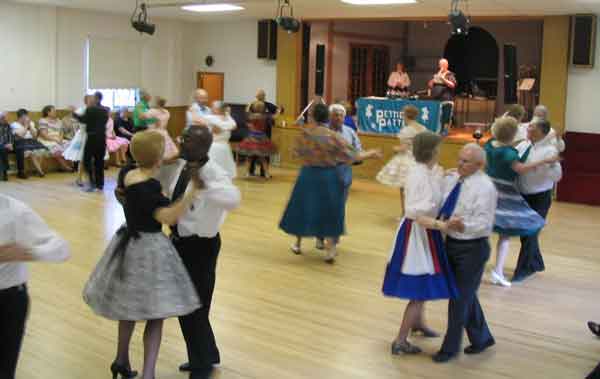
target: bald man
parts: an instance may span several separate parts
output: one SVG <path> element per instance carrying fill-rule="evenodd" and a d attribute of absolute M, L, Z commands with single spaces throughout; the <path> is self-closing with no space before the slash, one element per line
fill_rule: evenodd
<path fill-rule="evenodd" d="M 208 103 L 209 101 L 208 92 L 203 89 L 197 89 L 193 95 L 194 101 L 191 105 L 186 113 L 186 127 L 193 125 L 206 126 L 206 121 L 202 118 L 204 116 L 212 114 L 211 110 Z"/>
<path fill-rule="evenodd" d="M 185 129 L 182 138 L 182 158 L 176 164 L 176 174 L 171 182 L 163 187 L 174 201 L 186 192 L 192 175 L 198 175 L 204 185 L 191 207 L 179 220 L 177 225 L 172 228 L 172 241 L 190 275 L 202 304 L 201 308 L 190 314 L 179 318 L 181 329 L 186 342 L 188 362 L 180 366 L 180 370 L 190 372 L 189 379 L 209 378 L 215 364 L 220 364 L 220 355 L 209 319 L 209 315 L 216 278 L 216 266 L 221 244 L 219 232 L 228 212 L 238 207 L 241 200 L 240 192 L 233 184 L 228 174 L 215 162 L 207 159 L 212 141 L 212 134 L 208 128 L 193 125 Z"/>
<path fill-rule="evenodd" d="M 456 172 L 446 178 L 445 188 L 446 202 L 457 202 L 452 216 L 461 220 L 458 231 L 449 230 L 446 241 L 446 252 L 449 263 L 454 273 L 459 294 L 458 298 L 449 300 L 447 332 L 441 349 L 432 359 L 439 363 L 446 362 L 458 355 L 461 346 L 463 331 L 466 329 L 471 345 L 463 350 L 465 354 L 478 354 L 495 344 L 486 322 L 477 294 L 486 263 L 490 255 L 489 237 L 493 228 L 497 199 L 496 189 L 490 178 L 483 172 L 486 156 L 483 149 L 478 144 L 467 144 L 459 154 L 458 166 Z"/>

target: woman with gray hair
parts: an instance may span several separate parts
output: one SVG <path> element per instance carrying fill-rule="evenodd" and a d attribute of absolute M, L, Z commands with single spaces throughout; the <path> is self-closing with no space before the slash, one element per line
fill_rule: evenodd
<path fill-rule="evenodd" d="M 386 270 L 382 290 L 384 295 L 409 300 L 399 332 L 391 347 L 392 354 L 417 354 L 421 352 L 420 348 L 410 343 L 407 339 L 410 332 L 420 332 L 426 337 L 438 337 L 437 333 L 426 327 L 424 316 L 424 305 L 426 301 L 433 300 L 455 298 L 458 293 L 444 248 L 442 232 L 461 229 L 462 225 L 461 219 L 451 218 L 457 200 L 443 202 L 443 170 L 438 166 L 439 150 L 442 140 L 439 135 L 425 131 L 415 137 L 413 143 L 413 152 L 416 163 L 410 170 L 406 182 L 405 215 L 399 226 Z"/>
<path fill-rule="evenodd" d="M 229 114 L 226 104 L 221 101 L 216 101 L 212 103 L 212 114 L 205 117 L 207 124 L 213 135 L 213 141 L 209 153 L 209 158 L 214 161 L 222 168 L 226 171 L 228 176 L 232 179 L 237 176 L 237 167 L 229 144 L 229 140 L 231 136 L 231 132 L 237 128 L 236 122 Z"/>
<path fill-rule="evenodd" d="M 515 142 L 521 142 L 527 139 L 527 131 L 530 124 L 534 124 L 540 121 L 549 121 L 549 109 L 544 105 L 540 104 L 535 107 L 532 120 L 530 122 L 526 123 L 519 124 L 518 129 L 517 135 L 515 138 Z M 562 137 L 562 133 L 558 133 L 553 127 L 548 134 L 548 138 L 551 142 L 557 149 L 561 153 L 566 149 L 566 145 L 564 140 Z"/>

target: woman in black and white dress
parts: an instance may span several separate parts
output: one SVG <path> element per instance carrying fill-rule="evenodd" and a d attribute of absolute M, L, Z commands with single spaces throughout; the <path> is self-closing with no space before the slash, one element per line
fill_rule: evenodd
<path fill-rule="evenodd" d="M 162 135 L 154 131 L 135 133 L 130 150 L 139 167 L 130 166 L 123 168 L 119 175 L 117 196 L 122 201 L 127 224 L 117 231 L 91 276 L 84 290 L 84 300 L 98 314 L 106 318 L 119 321 L 119 336 L 117 356 L 110 369 L 114 377 L 120 374 L 124 378 L 134 378 L 138 373 L 131 370 L 129 359 L 129 344 L 136 321 L 146 321 L 144 336 L 144 362 L 143 379 L 153 379 L 161 340 L 163 319 L 189 314 L 200 307 L 200 301 L 184 265 L 169 239 L 162 231 L 162 224 L 173 225 L 191 205 L 201 185 L 200 179 L 194 178 L 195 185 L 181 200 L 172 204 L 162 193 L 160 182 L 154 178 L 162 162 L 165 142 Z"/>

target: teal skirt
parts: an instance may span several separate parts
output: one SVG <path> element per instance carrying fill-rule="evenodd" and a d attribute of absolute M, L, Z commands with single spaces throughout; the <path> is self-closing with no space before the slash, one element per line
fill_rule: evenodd
<path fill-rule="evenodd" d="M 320 167 L 304 166 L 301 170 L 282 218 L 279 227 L 288 234 L 303 237 L 337 237 L 345 233 L 345 188 L 341 172 L 335 167 Z"/>

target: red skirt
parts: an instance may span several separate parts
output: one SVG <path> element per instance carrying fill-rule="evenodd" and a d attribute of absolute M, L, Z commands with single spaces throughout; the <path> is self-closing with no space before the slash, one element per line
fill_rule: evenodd
<path fill-rule="evenodd" d="M 250 135 L 243 140 L 235 149 L 237 153 L 248 156 L 254 156 L 267 157 L 277 152 L 277 148 L 268 137 L 264 134 L 260 133 L 250 132 Z"/>

